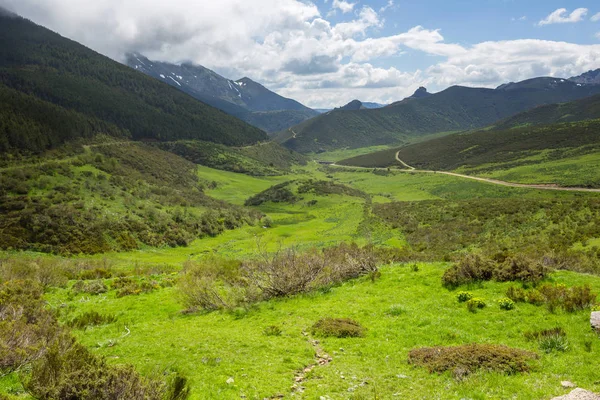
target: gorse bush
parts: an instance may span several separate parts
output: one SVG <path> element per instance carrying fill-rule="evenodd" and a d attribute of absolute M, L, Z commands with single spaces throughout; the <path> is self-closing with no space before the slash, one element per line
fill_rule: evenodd
<path fill-rule="evenodd" d="M 456 296 L 458 302 L 462 303 L 472 299 L 473 298 L 473 294 L 469 292 L 463 291 L 461 292 L 459 292 Z"/>
<path fill-rule="evenodd" d="M 311 334 L 320 337 L 334 337 L 339 338 L 362 337 L 365 335 L 366 329 L 358 322 L 348 318 L 325 318 L 316 322 L 311 329 Z"/>
<path fill-rule="evenodd" d="M 466 302 L 467 309 L 471 312 L 475 312 L 479 309 L 483 309 L 487 306 L 486 301 L 480 298 L 472 298 Z"/>
<path fill-rule="evenodd" d="M 539 286 L 534 289 L 527 290 L 512 287 L 507 290 L 507 297 L 516 302 L 527 302 L 534 305 L 546 305 L 550 312 L 554 312 L 561 307 L 566 312 L 575 312 L 586 309 L 590 309 L 595 304 L 597 296 L 588 285 L 568 287 L 563 284 L 551 284 L 547 283 Z"/>
<path fill-rule="evenodd" d="M 451 288 L 455 288 L 461 285 L 469 284 L 491 280 L 493 276 L 494 267 L 494 263 L 490 260 L 476 254 L 468 254 L 452 267 L 446 270 L 442 278 L 443 287 Z"/>
<path fill-rule="evenodd" d="M 511 310 L 515 308 L 515 302 L 509 298 L 502 298 L 504 299 L 500 299 L 498 302 L 500 309 L 505 310 Z"/>
<path fill-rule="evenodd" d="M 460 259 L 455 265 L 446 270 L 442 278 L 443 287 L 451 288 L 455 288 L 461 285 L 479 283 L 486 281 L 495 280 L 499 282 L 516 281 L 526 283 L 537 283 L 547 276 L 549 269 L 542 262 L 521 255 L 507 258 L 500 263 L 481 255 L 475 254 L 468 254 L 460 258 Z"/>
<path fill-rule="evenodd" d="M 429 347 L 414 349 L 409 352 L 408 361 L 411 364 L 425 367 L 432 373 L 441 373 L 447 371 L 451 371 L 457 379 L 479 370 L 499 372 L 509 375 L 530 371 L 529 361 L 538 358 L 535 353 L 500 345 L 482 344 L 471 344 L 469 345 L 442 347 Z"/>

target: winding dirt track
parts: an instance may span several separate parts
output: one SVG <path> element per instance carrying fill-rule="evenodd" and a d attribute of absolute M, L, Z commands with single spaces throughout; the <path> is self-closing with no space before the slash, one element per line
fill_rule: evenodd
<path fill-rule="evenodd" d="M 584 192 L 591 192 L 600 193 L 600 189 L 587 188 L 581 187 L 562 187 L 555 184 L 524 184 L 508 182 L 489 178 L 484 178 L 450 172 L 444 171 L 422 170 L 417 169 L 409 165 L 399 158 L 399 150 L 395 155 L 395 159 L 407 169 L 403 170 L 394 170 L 399 172 L 418 173 L 425 173 L 442 174 L 467 179 L 504 186 L 508 187 L 546 190 Z M 372 169 L 374 168 L 358 167 L 348 167 L 351 168 L 359 168 Z M 344 167 L 336 164 L 331 164 L 334 166 Z M 376 168 L 379 169 L 387 169 L 385 168 Z"/>

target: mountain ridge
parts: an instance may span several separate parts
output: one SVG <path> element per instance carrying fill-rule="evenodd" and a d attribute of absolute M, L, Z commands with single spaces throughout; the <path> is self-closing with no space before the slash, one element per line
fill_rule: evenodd
<path fill-rule="evenodd" d="M 354 111 L 344 110 L 334 110 L 290 128 L 297 134 L 293 136 L 286 132 L 281 132 L 274 137 L 287 147 L 300 152 L 325 151 L 348 147 L 355 148 L 379 145 L 401 144 L 412 137 L 436 133 L 452 132 L 479 129 L 519 113 L 541 105 L 572 101 L 600 93 L 600 86 L 579 84 L 565 79 L 543 77 L 502 85 L 495 89 L 452 86 L 440 92 L 419 98 L 408 98 L 379 109 Z"/>
<path fill-rule="evenodd" d="M 244 121 L 269 132 L 279 131 L 318 115 L 317 111 L 311 109 L 292 99 L 286 98 L 271 91 L 261 84 L 247 77 L 236 80 L 228 79 L 203 66 L 187 62 L 179 65 L 170 63 L 153 61 L 139 53 L 128 53 L 126 57 L 126 65 L 149 76 L 162 81 L 196 98 Z"/>

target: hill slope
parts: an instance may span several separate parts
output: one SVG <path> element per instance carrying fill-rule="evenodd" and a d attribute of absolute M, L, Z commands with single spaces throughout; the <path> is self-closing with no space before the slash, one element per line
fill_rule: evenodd
<path fill-rule="evenodd" d="M 137 140 L 158 140 L 197 139 L 229 145 L 244 145 L 267 139 L 264 132 L 157 81 L 105 57 L 79 44 L 20 17 L 0 14 L 0 95 L 3 99 L 0 111 L 0 151 L 16 150 L 40 151 L 78 137 L 89 137 L 100 131 L 115 136 L 129 136 Z"/>
<path fill-rule="evenodd" d="M 504 120 L 496 123 L 493 129 L 499 130 L 531 125 L 537 125 L 564 122 L 570 122 L 600 118 L 600 94 L 571 102 L 546 105 L 537 107 Z"/>
<path fill-rule="evenodd" d="M 196 98 L 269 132 L 279 131 L 318 115 L 318 113 L 294 100 L 283 97 L 246 77 L 236 81 L 230 80 L 202 66 L 186 63 L 179 65 L 168 63 L 152 61 L 137 52 L 127 55 L 127 65 L 187 93 Z"/>
<path fill-rule="evenodd" d="M 503 85 L 496 89 L 472 88 L 455 86 L 438 93 L 419 98 L 409 98 L 380 109 L 347 111 L 348 110 L 335 110 L 293 127 L 287 132 L 282 132 L 276 136 L 277 140 L 292 149 L 302 152 L 329 150 L 346 147 L 363 147 L 384 144 L 400 143 L 408 137 L 434 133 L 469 130 L 487 126 L 497 121 L 540 105 L 574 100 L 600 93 L 600 86 L 580 84 L 568 80 L 553 78 L 536 78 L 525 81 Z"/>

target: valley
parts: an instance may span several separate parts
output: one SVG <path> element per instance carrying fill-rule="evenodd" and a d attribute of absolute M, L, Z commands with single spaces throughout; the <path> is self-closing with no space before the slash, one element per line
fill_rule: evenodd
<path fill-rule="evenodd" d="M 381 64 L 369 65 L 369 76 L 357 69 L 378 42 L 366 40 L 370 51 L 353 49 L 370 26 L 384 26 L 370 6 L 351 13 L 354 4 L 333 1 L 341 19 L 353 14 L 362 20 L 332 24 L 306 8 L 309 17 L 284 36 L 271 26 L 273 19 L 237 15 L 245 4 L 235 3 L 227 18 L 265 24 L 277 34 L 251 36 L 248 55 L 202 36 L 211 24 L 189 28 L 202 13 L 173 22 L 182 32 L 163 36 L 171 27 L 117 25 L 113 31 L 134 36 L 150 30 L 151 43 L 125 42 L 111 58 L 0 7 L 0 400 L 373 399 L 565 399 L 574 388 L 600 393 L 600 329 L 592 326 L 600 310 L 600 70 L 584 72 L 578 64 L 576 77 L 528 75 L 493 87 L 480 76 L 429 93 L 421 74 L 435 74 L 436 67 L 409 74 L 393 69 L 394 79 L 409 80 L 411 97 L 391 90 Z M 305 66 L 300 56 L 265 68 L 262 63 L 290 56 L 276 45 L 298 33 L 321 30 L 344 40 L 343 51 L 331 58 L 321 55 Z M 444 43 L 439 32 L 418 26 L 393 38 L 409 48 L 424 43 L 439 50 L 447 46 L 461 54 L 474 50 Z M 244 67 L 265 81 L 227 79 Z M 318 109 L 276 93 L 275 89 L 311 100 Z M 354 80 L 341 97 L 336 79 Z M 371 90 L 392 93 L 395 98 L 370 98 Z M 250 34 L 225 24 L 238 41 Z M 322 46 L 326 37 L 320 33 L 311 44 Z M 331 67 L 348 60 L 347 68 L 334 71 Z M 378 13 L 395 8 L 391 0 Z M 259 55 L 260 46 L 270 47 L 267 55 Z M 413 39 L 426 32 L 426 41 Z"/>

